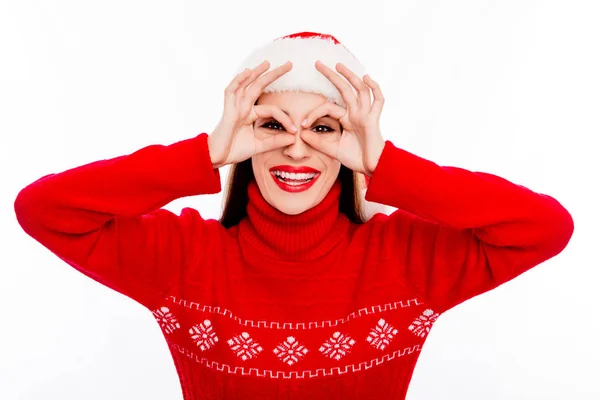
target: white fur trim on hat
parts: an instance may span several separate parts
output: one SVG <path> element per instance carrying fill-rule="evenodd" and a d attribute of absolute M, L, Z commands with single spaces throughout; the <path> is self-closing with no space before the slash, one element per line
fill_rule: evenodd
<path fill-rule="evenodd" d="M 279 78 L 265 89 L 265 93 L 289 91 L 298 91 L 322 94 L 330 101 L 344 107 L 346 107 L 341 95 L 332 83 L 315 68 L 315 61 L 320 60 L 329 67 L 335 70 L 335 66 L 338 62 L 342 63 L 361 78 L 365 75 L 364 68 L 358 60 L 341 44 L 333 36 L 308 32 L 290 35 L 277 39 L 253 51 L 239 67 L 238 73 L 246 68 L 253 69 L 265 60 L 270 61 L 270 70 L 290 61 L 294 64 L 291 71 Z"/>

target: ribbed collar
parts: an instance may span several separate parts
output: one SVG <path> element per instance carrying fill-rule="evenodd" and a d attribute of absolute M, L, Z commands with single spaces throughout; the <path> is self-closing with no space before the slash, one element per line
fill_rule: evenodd
<path fill-rule="evenodd" d="M 255 181 L 249 184 L 248 190 L 249 202 L 247 208 L 247 216 L 240 224 L 240 235 L 253 249 L 273 259 L 284 261 L 308 261 L 317 259 L 327 255 L 346 236 L 350 223 L 346 216 L 339 212 L 339 202 L 341 191 L 341 184 L 338 180 L 320 204 L 298 215 L 286 215 L 272 206 L 264 199 Z"/>

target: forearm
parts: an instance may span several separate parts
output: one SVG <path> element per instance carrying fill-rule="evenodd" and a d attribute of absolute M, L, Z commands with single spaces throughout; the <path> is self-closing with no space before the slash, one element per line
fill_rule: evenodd
<path fill-rule="evenodd" d="M 154 145 L 148 146 L 128 155 L 94 162 L 59 173 L 47 175 L 29 185 L 20 191 L 15 202 L 15 211 L 20 222 L 25 226 L 31 223 L 47 229 L 73 234 L 85 233 L 97 229 L 115 216 L 138 216 L 159 208 L 178 198 L 194 195 L 220 192 L 219 171 L 213 170 L 208 151 L 206 135 L 200 135 L 194 138 L 181 141 L 168 146 Z"/>
<path fill-rule="evenodd" d="M 394 146 L 388 141 L 371 179 L 366 196 L 367 200 L 385 204 L 404 210 L 428 220 L 459 229 L 474 229 L 475 234 L 485 242 L 499 246 L 531 246 L 543 241 L 559 236 L 564 240 L 569 240 L 573 227 L 573 221 L 567 210 L 552 197 L 534 192 L 524 187 L 487 173 L 473 172 L 454 167 L 443 167 Z"/>

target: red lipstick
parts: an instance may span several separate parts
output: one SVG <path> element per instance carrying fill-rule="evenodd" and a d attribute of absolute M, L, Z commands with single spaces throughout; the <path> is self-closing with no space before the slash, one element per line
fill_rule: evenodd
<path fill-rule="evenodd" d="M 316 182 L 320 175 L 320 171 L 316 170 L 316 169 L 304 166 L 281 165 L 270 168 L 270 174 L 277 185 L 283 190 L 287 192 L 294 193 L 302 192 L 308 190 Z M 294 174 L 310 174 L 313 176 L 307 180 L 292 179 L 281 176 L 280 172 Z"/>
<path fill-rule="evenodd" d="M 310 167 L 302 166 L 280 165 L 279 166 L 275 166 L 270 169 L 271 172 L 277 170 L 285 172 L 294 173 L 319 173 L 319 171 Z"/>

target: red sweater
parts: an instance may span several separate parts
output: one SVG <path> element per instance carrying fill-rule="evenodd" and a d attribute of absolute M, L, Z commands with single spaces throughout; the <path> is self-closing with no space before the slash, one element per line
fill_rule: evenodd
<path fill-rule="evenodd" d="M 214 220 L 206 220 L 194 209 L 184 208 L 179 216 L 161 207 L 180 197 L 220 192 L 220 173 L 212 167 L 205 133 L 168 146 L 151 145 L 129 155 L 96 162 L 42 178 L 21 190 L 14 204 L 19 223 L 26 232 L 67 263 L 93 279 L 141 303 L 154 314 L 171 351 L 185 399 L 404 399 L 417 358 L 436 318 L 451 307 L 495 287 L 560 253 L 570 240 L 574 223 L 569 213 L 554 199 L 493 175 L 451 167 L 442 167 L 387 143 L 367 191 L 367 200 L 399 208 L 390 216 L 379 214 L 365 224 L 355 225 L 338 212 L 339 183 L 317 207 L 297 216 L 288 216 L 271 207 L 261 196 L 255 182 L 249 186 L 248 218 L 229 230 Z"/>

